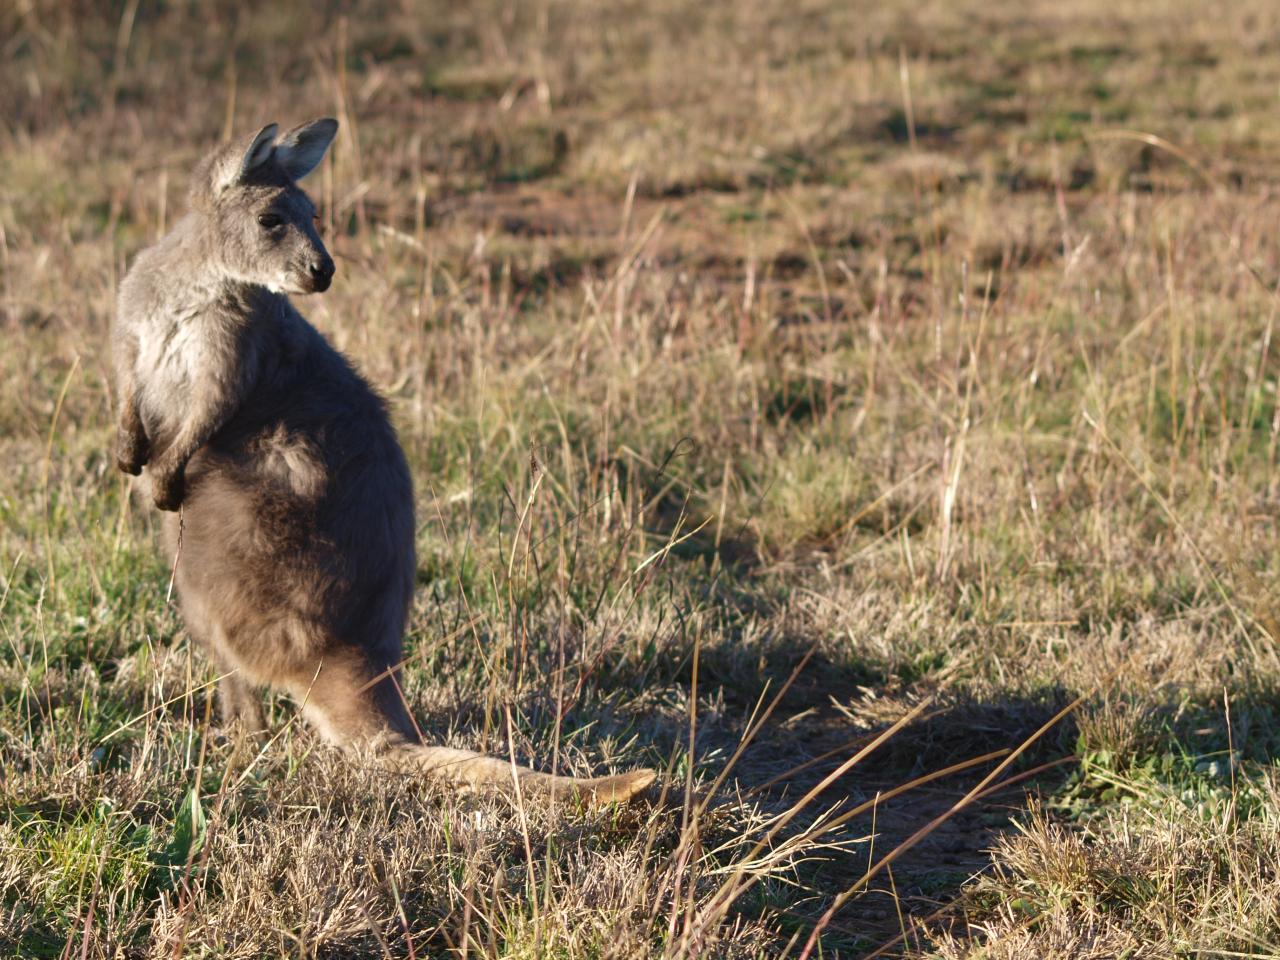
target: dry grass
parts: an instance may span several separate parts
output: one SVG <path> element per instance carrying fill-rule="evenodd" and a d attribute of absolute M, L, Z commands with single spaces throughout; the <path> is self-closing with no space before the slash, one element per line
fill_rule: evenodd
<path fill-rule="evenodd" d="M 1279 617 L 1272 587 L 1280 560 L 1277 372 L 1280 13 L 1269 3 L 833 3 L 335 3 L 304 14 L 274 5 L 19 0 L 0 9 L 0 634 L 0 950 L 12 956 L 863 956 L 876 951 L 945 956 L 1279 956 Z M 409 638 L 408 694 L 424 728 L 442 741 L 583 772 L 652 764 L 668 769 L 669 803 L 637 812 L 516 809 L 500 797 L 457 797 L 378 775 L 316 743 L 283 700 L 271 704 L 278 735 L 265 749 L 223 738 L 210 718 L 211 668 L 180 630 L 147 510 L 131 504 L 106 455 L 113 402 L 104 338 L 127 261 L 178 215 L 189 164 L 225 130 L 323 114 L 344 123 L 333 158 L 311 182 L 340 271 L 333 290 L 300 306 L 387 394 L 418 481 L 421 583 Z M 1083 705 L 1023 752 L 968 806 L 859 887 L 865 873 L 981 783 L 1016 748 L 1077 697 Z M 878 796 L 959 763 L 959 768 L 881 803 Z M 850 769 L 847 759 L 887 729 L 893 736 Z M 714 807 L 691 802 L 726 774 Z"/>

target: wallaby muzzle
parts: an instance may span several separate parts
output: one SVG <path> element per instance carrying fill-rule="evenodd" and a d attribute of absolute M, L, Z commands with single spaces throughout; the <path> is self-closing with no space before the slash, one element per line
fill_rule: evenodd
<path fill-rule="evenodd" d="M 330 287 L 335 271 L 335 266 L 331 257 L 326 254 L 308 264 L 309 284 L 310 292 L 320 293 L 325 291 Z"/>

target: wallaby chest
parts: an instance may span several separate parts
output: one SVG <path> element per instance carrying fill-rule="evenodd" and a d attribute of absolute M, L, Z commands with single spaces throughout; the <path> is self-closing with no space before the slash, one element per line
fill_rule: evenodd
<path fill-rule="evenodd" d="M 176 431 L 180 422 L 205 405 L 239 405 L 249 390 L 261 360 L 267 318 L 259 317 L 256 312 L 237 312 L 222 304 L 189 305 L 176 304 L 150 318 L 139 338 L 135 374 L 143 420 L 162 434 Z"/>

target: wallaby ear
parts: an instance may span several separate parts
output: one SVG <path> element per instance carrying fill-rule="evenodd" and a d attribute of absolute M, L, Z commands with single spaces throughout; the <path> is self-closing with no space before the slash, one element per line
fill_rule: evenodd
<path fill-rule="evenodd" d="M 269 160 L 275 147 L 275 138 L 278 127 L 274 122 L 263 127 L 254 138 L 242 158 L 236 180 L 244 181 L 252 171 Z"/>
<path fill-rule="evenodd" d="M 301 180 L 319 165 L 336 134 L 338 127 L 337 121 L 331 118 L 320 118 L 290 129 L 280 137 L 275 146 L 275 157 L 294 181 Z"/>
<path fill-rule="evenodd" d="M 245 180 L 252 172 L 270 159 L 274 149 L 274 140 L 278 127 L 273 123 L 263 127 L 250 141 L 239 140 L 220 146 L 198 163 L 193 171 L 189 197 L 193 205 L 200 206 L 212 202 L 227 189 Z"/>

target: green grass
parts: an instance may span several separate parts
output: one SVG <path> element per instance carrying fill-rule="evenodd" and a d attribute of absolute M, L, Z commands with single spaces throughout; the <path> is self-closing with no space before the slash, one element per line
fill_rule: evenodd
<path fill-rule="evenodd" d="M 1208 11 L 1192 3 L 958 4 L 444 4 L 367 1 L 300 15 L 284 6 L 46 2 L 0 9 L 0 639 L 0 954 L 25 957 L 317 956 L 682 957 L 832 956 L 1051 957 L 1280 956 L 1280 795 L 1277 791 L 1280 349 L 1276 342 L 1279 15 L 1259 0 Z M 182 631 L 149 507 L 133 500 L 107 457 L 115 404 L 106 337 L 121 272 L 183 209 L 187 170 L 225 132 L 320 115 L 343 122 L 331 160 L 309 181 L 339 273 L 332 291 L 298 305 L 386 394 L 418 487 L 419 585 L 407 639 L 406 694 L 429 737 L 577 772 L 660 766 L 673 796 L 657 808 L 593 813 L 512 805 L 390 778 L 317 742 L 282 696 L 268 702 L 276 736 L 264 748 L 225 737 L 212 710 L 213 668 Z M 917 842 L 911 838 L 974 789 L 1012 751 L 1078 697 L 1079 705 L 1000 772 L 993 786 Z M 856 751 L 919 706 L 922 712 L 804 803 Z M 706 790 L 728 769 L 717 803 L 698 813 L 684 789 Z M 876 797 L 955 765 L 951 773 L 881 802 Z"/>

